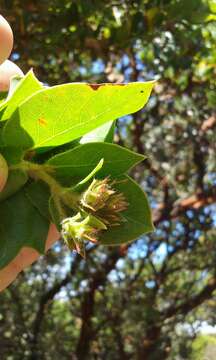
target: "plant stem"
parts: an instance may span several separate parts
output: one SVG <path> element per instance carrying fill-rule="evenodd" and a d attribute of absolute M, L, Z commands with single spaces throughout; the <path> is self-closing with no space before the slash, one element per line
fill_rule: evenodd
<path fill-rule="evenodd" d="M 68 207 L 74 210 L 78 210 L 79 208 L 78 204 L 80 195 L 77 193 L 73 192 L 68 188 L 63 187 L 50 173 L 55 169 L 47 165 L 42 165 L 33 163 L 26 161 L 22 161 L 20 164 L 11 166 L 9 170 L 14 170 L 18 169 L 28 172 L 29 176 L 35 179 L 40 180 L 46 183 L 49 187 L 56 204 L 58 201 L 58 209 L 60 213 L 61 201 Z M 61 209 L 61 215 L 65 212 Z"/>

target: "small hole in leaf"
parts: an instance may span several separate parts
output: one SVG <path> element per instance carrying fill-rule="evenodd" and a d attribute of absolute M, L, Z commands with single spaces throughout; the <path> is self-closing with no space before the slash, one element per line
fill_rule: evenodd
<path fill-rule="evenodd" d="M 140 93 L 143 93 L 145 91 L 141 90 Z"/>

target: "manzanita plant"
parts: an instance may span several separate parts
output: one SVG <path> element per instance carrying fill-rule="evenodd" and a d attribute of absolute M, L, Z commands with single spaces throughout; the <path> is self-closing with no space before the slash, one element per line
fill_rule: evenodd
<path fill-rule="evenodd" d="M 12 78 L 9 93 L 1 97 L 0 106 L 0 190 L 4 189 L 0 193 L 0 269 L 6 266 L 18 253 L 23 246 L 29 246 L 43 254 L 50 222 L 55 223 L 68 247 L 85 257 L 85 246 L 87 242 L 109 245 L 115 245 L 129 242 L 148 232 L 153 230 L 150 208 L 145 193 L 127 174 L 130 169 L 145 158 L 144 157 L 120 146 L 113 144 L 114 119 L 137 111 L 145 105 L 150 95 L 154 81 L 125 84 L 100 84 L 70 83 L 47 88 L 37 79 L 31 70 L 23 78 Z"/>

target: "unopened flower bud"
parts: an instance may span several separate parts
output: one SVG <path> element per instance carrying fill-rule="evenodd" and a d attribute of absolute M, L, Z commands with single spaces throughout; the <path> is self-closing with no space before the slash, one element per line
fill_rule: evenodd
<path fill-rule="evenodd" d="M 98 240 L 98 236 L 101 230 L 106 230 L 106 225 L 101 221 L 94 216 L 89 214 L 78 212 L 75 216 L 67 218 L 62 221 L 62 236 L 68 246 L 71 250 L 75 250 L 84 257 L 85 255 L 84 241 L 87 240 L 95 244 Z"/>
<path fill-rule="evenodd" d="M 116 191 L 112 186 L 114 184 L 108 177 L 102 180 L 94 179 L 88 188 L 83 194 L 81 198 L 81 204 L 84 208 L 89 209 L 107 225 L 112 226 L 120 225 L 123 219 L 120 213 L 128 208 L 128 204 L 123 194 Z"/>
<path fill-rule="evenodd" d="M 121 193 L 115 193 L 114 195 L 109 198 L 106 204 L 101 210 L 97 212 L 97 216 L 108 226 L 116 226 L 120 225 L 120 223 L 124 221 L 123 216 L 122 218 L 121 212 L 127 209 L 128 208 L 128 204 L 123 194 Z"/>
<path fill-rule="evenodd" d="M 106 179 L 100 180 L 94 179 L 88 188 L 84 193 L 82 197 L 81 202 L 84 207 L 89 208 L 94 211 L 96 211 L 104 207 L 106 202 L 109 198 L 109 197 L 115 193 L 115 192 L 111 187 L 109 183 L 109 178 L 104 178 Z"/>

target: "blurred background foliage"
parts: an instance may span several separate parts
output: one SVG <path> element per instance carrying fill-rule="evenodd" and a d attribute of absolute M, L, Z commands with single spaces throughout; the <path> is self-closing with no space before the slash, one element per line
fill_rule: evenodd
<path fill-rule="evenodd" d="M 15 34 L 15 46 L 11 58 L 26 72 L 31 66 L 41 81 L 50 85 L 72 81 L 105 82 L 122 82 L 147 80 L 155 77 L 159 79 L 148 105 L 145 109 L 133 115 L 118 120 L 115 136 L 115 142 L 147 155 L 147 159 L 131 174 L 143 187 L 150 198 L 156 230 L 153 234 L 144 237 L 125 247 L 115 248 L 96 247 L 89 249 L 87 261 L 74 254 L 70 254 L 60 241 L 46 256 L 20 275 L 16 282 L 0 295 L 0 360 L 96 359 L 117 360 L 122 359 L 159 360 L 216 359 L 215 337 L 197 335 L 201 324 L 216 325 L 216 211 L 215 203 L 216 197 L 216 110 L 216 0 L 210 0 L 58 0 L 0 0 L 1 12 L 11 24 Z"/>

